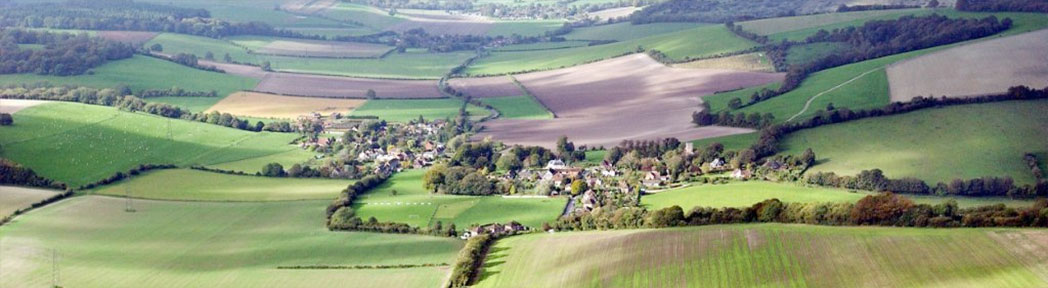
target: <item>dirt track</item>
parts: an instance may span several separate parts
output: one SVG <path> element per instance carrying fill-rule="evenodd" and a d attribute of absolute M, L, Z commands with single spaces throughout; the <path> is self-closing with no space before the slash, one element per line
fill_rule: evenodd
<path fill-rule="evenodd" d="M 1048 87 L 1048 29 L 985 41 L 953 48 L 918 57 L 891 65 L 887 69 L 892 102 L 905 102 L 917 96 L 933 96 L 968 97 L 1006 92 L 1009 87 L 1023 85 L 1039 88 Z"/>
<path fill-rule="evenodd" d="M 12 114 L 17 112 L 23 109 L 31 107 L 37 105 L 50 102 L 51 101 L 37 100 L 9 99 L 0 99 L 0 113 L 5 113 Z"/>
<path fill-rule="evenodd" d="M 548 120 L 496 120 L 485 124 L 486 129 L 477 138 L 489 137 L 510 143 L 551 146 L 558 136 L 567 135 L 577 144 L 613 146 L 626 139 L 650 139 L 670 137 L 689 140 L 752 132 L 748 129 L 721 127 L 696 127 L 690 122 L 692 113 L 699 109 L 700 96 L 720 91 L 760 85 L 783 80 L 782 73 L 762 73 L 707 69 L 682 69 L 666 67 L 644 54 L 637 54 L 570 68 L 518 75 L 517 79 L 559 118 Z"/>

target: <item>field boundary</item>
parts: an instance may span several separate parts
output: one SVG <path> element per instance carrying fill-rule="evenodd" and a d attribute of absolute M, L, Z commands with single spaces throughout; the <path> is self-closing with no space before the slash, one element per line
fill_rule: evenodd
<path fill-rule="evenodd" d="M 558 115 L 545 103 L 540 99 L 532 94 L 529 90 L 512 75 L 507 75 L 511 80 L 521 91 L 525 96 L 529 97 L 541 105 L 552 117 L 554 119 L 558 118 Z"/>

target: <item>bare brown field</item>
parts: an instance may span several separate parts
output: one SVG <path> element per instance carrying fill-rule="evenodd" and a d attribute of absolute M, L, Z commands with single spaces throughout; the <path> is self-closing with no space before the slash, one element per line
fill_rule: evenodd
<path fill-rule="evenodd" d="M 98 33 L 99 37 L 110 40 L 128 43 L 137 46 L 146 43 L 156 36 L 158 33 L 154 32 L 132 31 L 99 31 Z"/>
<path fill-rule="evenodd" d="M 280 7 L 281 9 L 292 12 L 306 14 L 314 14 L 330 8 L 336 4 L 337 0 L 295 0 L 282 4 Z"/>
<path fill-rule="evenodd" d="M 490 19 L 481 16 L 457 14 L 450 14 L 443 12 L 438 12 L 422 10 L 405 9 L 398 11 L 398 15 L 409 20 L 401 22 L 387 28 L 387 30 L 402 32 L 413 29 L 422 28 L 430 34 L 449 34 L 472 35 L 486 35 L 490 29 L 494 27 L 495 23 Z"/>
<path fill-rule="evenodd" d="M 613 146 L 626 139 L 636 140 L 674 137 L 684 140 L 690 140 L 751 132 L 751 129 L 723 127 L 696 127 L 691 122 L 691 114 L 699 109 L 700 96 L 720 91 L 754 86 L 783 80 L 783 74 L 746 72 L 712 69 L 693 69 L 671 68 L 657 62 L 645 54 L 636 54 L 564 69 L 524 74 L 515 76 L 537 99 L 551 110 L 559 118 L 547 120 L 513 120 L 499 119 L 485 124 L 486 129 L 476 137 L 481 138 L 491 136 L 495 139 L 516 144 L 551 146 L 559 136 L 568 135 L 576 144 L 595 146 Z"/>
<path fill-rule="evenodd" d="M 746 54 L 692 61 L 684 63 L 675 64 L 672 66 L 678 68 L 701 69 L 723 69 L 744 71 L 757 72 L 766 72 L 771 73 L 775 70 L 770 60 L 763 56 L 763 53 L 751 53 Z"/>
<path fill-rule="evenodd" d="M 12 114 L 26 108 L 45 103 L 47 103 L 50 101 L 36 100 L 10 99 L 0 99 L 0 113 L 5 113 Z"/>
<path fill-rule="evenodd" d="M 936 52 L 890 65 L 887 70 L 892 101 L 901 102 L 907 101 L 917 96 L 929 96 L 968 97 L 1005 92 L 1010 87 L 1020 85 L 1041 88 L 1048 86 L 1048 29 L 1024 34 L 984 41 Z"/>
<path fill-rule="evenodd" d="M 238 92 L 230 95 L 210 108 L 207 112 L 217 111 L 239 116 L 246 116 L 266 118 L 275 118 L 294 119 L 300 116 L 315 112 L 325 115 L 335 112 L 339 112 L 345 114 L 364 104 L 366 100 L 284 96 L 264 93 L 250 92 Z"/>
<path fill-rule="evenodd" d="M 470 96 L 477 98 L 486 98 L 523 95 L 523 92 L 520 88 L 513 80 L 510 76 L 497 76 L 493 77 L 469 78 L 455 78 L 448 81 L 448 85 L 458 91 Z"/>
<path fill-rule="evenodd" d="M 49 190 L 34 188 L 11 186 L 0 186 L 0 218 L 8 216 L 12 214 L 17 210 L 30 207 L 32 204 L 53 196 L 59 193 L 58 191 Z"/>
<path fill-rule="evenodd" d="M 253 51 L 257 53 L 286 56 L 305 57 L 355 58 L 379 57 L 394 48 L 392 47 L 378 44 L 306 40 L 276 40 L 259 49 Z"/>
<path fill-rule="evenodd" d="M 390 99 L 437 98 L 445 97 L 440 93 L 436 80 L 399 80 L 356 78 L 286 73 L 266 73 L 261 82 L 255 87 L 255 91 L 284 95 L 330 97 L 341 98 L 366 98 L 367 89 L 375 90 L 377 98 Z"/>

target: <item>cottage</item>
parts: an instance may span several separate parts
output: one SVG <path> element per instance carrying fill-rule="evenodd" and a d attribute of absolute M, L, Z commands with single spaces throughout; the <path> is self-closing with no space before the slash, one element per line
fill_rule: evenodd
<path fill-rule="evenodd" d="M 596 197 L 596 193 L 592 189 L 586 191 L 583 195 L 581 201 L 582 207 L 588 211 L 591 211 L 598 206 L 598 202 Z"/>
<path fill-rule="evenodd" d="M 723 159 L 719 158 L 715 158 L 710 164 L 710 167 L 716 169 L 721 169 L 726 164 Z"/>
<path fill-rule="evenodd" d="M 740 169 L 736 169 L 732 172 L 731 177 L 738 180 L 748 179 L 748 178 L 752 177 L 752 172 L 745 170 Z"/>
<path fill-rule="evenodd" d="M 552 160 L 548 162 L 545 168 L 550 169 L 559 170 L 567 168 L 567 166 L 562 160 L 556 159 L 557 160 Z"/>

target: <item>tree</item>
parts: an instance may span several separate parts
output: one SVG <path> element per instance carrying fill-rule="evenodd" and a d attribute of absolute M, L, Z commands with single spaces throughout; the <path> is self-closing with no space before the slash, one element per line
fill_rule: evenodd
<path fill-rule="evenodd" d="M 940 2 L 936 0 L 933 0 L 929 1 L 926 7 L 929 8 L 937 8 L 940 6 Z"/>
<path fill-rule="evenodd" d="M 589 190 L 588 184 L 583 180 L 579 179 L 575 179 L 571 184 L 572 191 L 571 192 L 572 195 L 575 196 L 579 195 L 583 193 L 587 190 Z"/>
<path fill-rule="evenodd" d="M 500 170 L 507 171 L 513 171 L 521 169 L 523 167 L 523 163 L 519 159 L 516 153 L 508 152 L 501 155 L 496 163 L 496 167 Z"/>
<path fill-rule="evenodd" d="M 9 126 L 13 124 L 13 119 L 11 114 L 5 113 L 0 113 L 0 126 Z"/>
<path fill-rule="evenodd" d="M 560 159 L 570 160 L 572 155 L 571 154 L 575 151 L 575 147 L 573 143 L 569 141 L 566 136 L 562 136 L 557 140 L 556 147 L 556 151 Z"/>
<path fill-rule="evenodd" d="M 285 176 L 285 172 L 282 165 L 278 163 L 269 163 L 264 166 L 261 172 L 263 176 L 274 177 L 281 177 Z"/>
<path fill-rule="evenodd" d="M 232 63 L 233 61 L 229 53 L 225 53 L 223 57 L 223 61 L 227 63 Z"/>
<path fill-rule="evenodd" d="M 204 58 L 207 60 L 214 60 L 214 55 L 211 51 L 207 51 Z"/>
<path fill-rule="evenodd" d="M 969 2 L 966 0 L 957 0 L 955 4 L 955 9 L 961 11 L 965 11 L 969 9 Z"/>
<path fill-rule="evenodd" d="M 816 160 L 816 157 L 814 153 L 811 148 L 807 148 L 803 153 L 801 156 L 801 160 L 800 160 L 804 165 L 809 166 L 814 165 Z"/>
<path fill-rule="evenodd" d="M 377 92 L 372 89 L 368 89 L 366 92 L 366 98 L 369 100 L 373 100 L 377 98 Z M 421 116 L 420 117 L 421 119 Z"/>
<path fill-rule="evenodd" d="M 739 109 L 742 105 L 742 103 L 741 99 L 737 98 L 732 98 L 728 103 L 728 107 L 733 110 Z"/>
<path fill-rule="evenodd" d="M 157 43 L 150 46 L 150 51 L 157 52 L 163 52 L 163 47 L 161 44 Z"/>
<path fill-rule="evenodd" d="M 273 71 L 271 67 L 271 63 L 268 61 L 264 61 L 261 65 L 261 69 L 264 71 L 270 72 Z"/>

